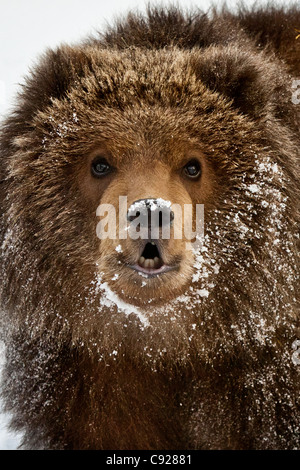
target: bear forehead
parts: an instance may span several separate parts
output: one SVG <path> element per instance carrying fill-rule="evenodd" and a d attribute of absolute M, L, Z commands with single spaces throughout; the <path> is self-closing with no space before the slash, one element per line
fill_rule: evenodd
<path fill-rule="evenodd" d="M 138 152 L 158 156 L 162 150 L 167 155 L 174 152 L 174 148 L 182 155 L 194 149 L 199 151 L 199 143 L 201 139 L 201 151 L 205 146 L 201 133 L 214 135 L 214 148 L 220 137 L 220 121 L 222 121 L 222 135 L 229 134 L 222 143 L 222 152 L 226 151 L 229 142 L 236 140 L 231 131 L 234 122 L 245 133 L 249 132 L 252 123 L 232 110 L 229 102 L 217 92 L 208 89 L 198 76 L 197 64 L 207 62 L 214 50 L 181 50 L 176 47 L 170 47 L 160 50 L 151 50 L 136 48 L 121 51 L 117 50 L 96 49 L 91 47 L 71 48 L 65 47 L 65 54 L 68 55 L 70 68 L 83 70 L 80 76 L 73 73 L 74 77 L 63 96 L 52 100 L 51 105 L 44 110 L 38 111 L 34 118 L 34 134 L 43 147 L 43 152 L 51 149 L 56 155 L 58 147 L 64 151 L 60 157 L 60 161 L 78 156 L 102 147 L 104 142 L 108 142 L 113 154 L 119 158 Z"/>
<path fill-rule="evenodd" d="M 145 98 L 150 105 L 158 101 L 163 104 L 179 105 L 186 101 L 190 101 L 192 96 L 198 96 L 205 92 L 205 87 L 197 77 L 193 65 L 201 55 L 201 51 L 183 51 L 174 47 L 166 49 L 154 51 L 135 48 L 123 51 L 113 50 L 97 50 L 90 48 L 84 49 L 84 59 L 87 63 L 84 69 L 84 75 L 79 79 L 74 80 L 68 93 L 69 99 L 77 101 L 86 98 L 86 93 L 91 97 L 96 97 L 99 103 L 103 102 L 107 105 L 121 108 Z"/>

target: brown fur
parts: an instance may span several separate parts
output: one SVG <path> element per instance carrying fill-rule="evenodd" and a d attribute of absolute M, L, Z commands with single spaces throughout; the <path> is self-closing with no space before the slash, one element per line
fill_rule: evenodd
<path fill-rule="evenodd" d="M 236 16 L 225 10 L 210 17 L 201 13 L 186 15 L 177 9 L 149 9 L 146 17 L 131 14 L 97 39 L 47 52 L 27 80 L 15 110 L 3 125 L 1 136 L 1 289 L 2 329 L 6 347 L 3 394 L 7 411 L 13 412 L 12 428 L 23 431 L 26 448 L 79 449 L 300 449 L 299 408 L 299 366 L 292 362 L 293 342 L 299 337 L 298 295 L 299 157 L 299 106 L 291 104 L 291 80 L 299 74 L 298 45 L 290 30 L 300 24 L 300 8 L 259 11 L 260 28 L 257 24 L 258 13 L 242 10 Z M 158 197 L 180 204 L 205 204 L 205 248 L 195 253 L 186 249 L 185 240 L 160 241 L 166 262 L 177 262 L 178 270 L 147 280 L 125 266 L 135 260 L 139 241 L 99 240 L 96 235 L 96 208 L 101 203 L 113 203 L 117 208 L 119 195 L 127 195 L 129 204 L 141 198 Z M 91 161 L 100 151 L 118 170 L 103 179 L 94 179 L 90 170 Z M 186 162 L 196 156 L 202 164 L 202 176 L 199 182 L 186 180 L 180 171 Z M 115 250 L 121 242 L 122 252 Z"/>

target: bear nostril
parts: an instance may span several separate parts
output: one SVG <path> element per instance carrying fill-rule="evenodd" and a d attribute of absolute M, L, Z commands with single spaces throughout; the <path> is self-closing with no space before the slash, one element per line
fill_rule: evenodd
<path fill-rule="evenodd" d="M 174 220 L 174 212 L 170 210 L 170 223 L 171 225 Z"/>
<path fill-rule="evenodd" d="M 140 216 L 140 212 L 138 210 L 135 214 L 131 214 L 131 216 L 128 210 L 127 218 L 129 222 L 131 222 L 136 219 L 136 218 Z"/>
<path fill-rule="evenodd" d="M 161 228 L 161 227 L 169 225 L 172 225 L 172 223 L 174 219 L 174 212 L 169 209 L 170 208 L 165 208 L 161 209 L 160 207 L 157 207 L 154 212 L 154 220 L 156 223 L 156 225 L 154 221 L 154 226 L 155 225 Z M 155 213 L 157 213 L 158 211 L 158 221 L 155 217 Z"/>

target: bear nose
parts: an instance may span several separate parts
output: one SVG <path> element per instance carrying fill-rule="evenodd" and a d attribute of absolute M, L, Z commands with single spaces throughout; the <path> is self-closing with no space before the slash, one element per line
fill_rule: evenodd
<path fill-rule="evenodd" d="M 143 199 L 140 199 L 132 203 L 128 210 L 127 215 L 127 219 L 130 223 L 138 217 L 142 216 L 148 225 L 149 227 L 150 223 L 153 228 L 161 228 L 167 225 L 172 225 L 174 218 L 174 212 L 170 208 L 172 202 L 159 198 L 147 198 Z"/>

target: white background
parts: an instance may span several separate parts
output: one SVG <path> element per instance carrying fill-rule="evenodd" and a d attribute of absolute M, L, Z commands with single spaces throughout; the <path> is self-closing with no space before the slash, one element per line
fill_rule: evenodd
<path fill-rule="evenodd" d="M 90 34 L 94 34 L 105 27 L 106 23 L 111 23 L 115 17 L 126 14 L 127 10 L 139 8 L 142 12 L 145 8 L 146 2 L 135 0 L 20 0 L 0 0 L 0 118 L 7 114 L 16 100 L 15 96 L 19 86 L 25 76 L 40 54 L 48 47 L 54 47 L 63 42 L 76 42 Z M 18 447 L 19 437 L 7 431 L 7 418 L 3 414 L 0 418 L 0 449 L 14 449 Z M 185 7 L 197 6 L 206 11 L 210 4 L 210 0 L 178 0 L 176 3 Z M 228 6 L 233 6 L 238 2 L 234 0 L 227 0 Z M 254 4 L 254 0 L 245 0 L 246 5 Z M 0 367 L 4 355 L 0 348 Z M 219 6 L 222 2 L 215 0 L 214 4 Z M 167 4 L 167 1 L 161 1 L 160 4 Z M 292 2 L 284 0 L 285 5 Z M 261 3 L 267 3 L 267 0 L 262 0 Z"/>

